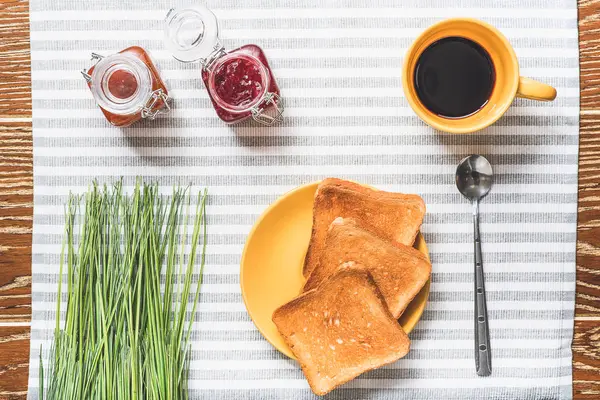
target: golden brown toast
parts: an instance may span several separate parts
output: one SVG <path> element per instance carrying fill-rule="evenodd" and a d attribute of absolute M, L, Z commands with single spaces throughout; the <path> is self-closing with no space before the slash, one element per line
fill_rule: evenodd
<path fill-rule="evenodd" d="M 398 360 L 408 353 L 410 345 L 409 338 L 395 319 L 389 312 L 383 298 L 369 272 L 357 266 L 340 270 L 316 289 L 307 292 L 277 309 L 272 316 L 273 321 L 298 360 L 312 390 L 316 395 L 324 395 L 340 385 L 367 371 Z"/>
<path fill-rule="evenodd" d="M 304 291 L 314 289 L 322 282 L 337 271 L 340 267 L 351 266 L 355 264 L 361 264 L 370 272 L 385 300 L 391 313 L 395 318 L 399 317 L 411 301 L 418 293 L 430 277 L 431 265 L 426 256 L 414 248 L 401 244 L 393 244 L 359 227 L 354 220 L 346 218 L 336 218 L 331 224 L 327 235 L 321 257 L 317 266 L 310 275 L 304 287 Z"/>
<path fill-rule="evenodd" d="M 304 276 L 308 277 L 318 262 L 320 258 L 329 226 L 336 217 L 352 218 L 365 229 L 391 242 L 412 246 L 423 220 L 425 212 L 425 203 L 419 195 L 385 192 L 369 188 L 356 183 L 333 178 L 324 179 L 319 185 L 315 197 L 313 209 L 313 222 L 312 233 L 308 250 L 306 256 L 303 271 Z"/>

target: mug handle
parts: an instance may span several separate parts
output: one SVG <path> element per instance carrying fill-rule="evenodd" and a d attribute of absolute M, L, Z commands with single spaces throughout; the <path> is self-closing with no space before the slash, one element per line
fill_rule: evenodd
<path fill-rule="evenodd" d="M 543 101 L 552 101 L 556 98 L 557 94 L 556 89 L 551 86 L 534 80 L 529 78 L 524 77 L 520 77 L 516 96 L 522 98 Z"/>

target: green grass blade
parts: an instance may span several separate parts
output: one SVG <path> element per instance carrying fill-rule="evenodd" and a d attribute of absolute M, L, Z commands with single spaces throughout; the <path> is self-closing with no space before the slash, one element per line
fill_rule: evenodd
<path fill-rule="evenodd" d="M 50 350 L 48 366 L 45 370 L 40 347 L 40 398 L 47 400 L 80 399 L 187 399 L 187 382 L 189 371 L 189 344 L 194 316 L 196 312 L 205 260 L 206 244 L 206 192 L 198 197 L 193 229 L 189 239 L 187 229 L 190 206 L 189 191 L 175 188 L 169 201 L 160 196 L 158 185 L 146 185 L 137 179 L 132 195 L 124 195 L 121 181 L 109 187 L 93 183 L 84 197 L 70 196 L 65 208 L 65 231 L 61 248 L 54 340 Z M 202 239 L 202 251 L 199 274 L 195 272 L 197 246 Z M 191 241 L 191 253 L 184 263 L 186 239 Z M 199 277 L 194 292 L 190 287 L 195 276 Z M 61 329 L 60 313 L 65 312 L 65 323 Z M 61 308 L 63 293 L 66 298 L 66 309 Z M 186 313 L 191 301 L 191 319 Z M 61 282 L 66 277 L 66 291 Z"/>

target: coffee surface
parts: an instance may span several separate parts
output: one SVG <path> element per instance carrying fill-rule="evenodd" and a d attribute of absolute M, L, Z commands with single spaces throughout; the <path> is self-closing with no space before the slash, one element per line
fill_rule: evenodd
<path fill-rule="evenodd" d="M 459 118 L 468 116 L 480 110 L 488 101 L 494 88 L 495 78 L 494 66 L 488 52 L 476 42 L 460 37 L 447 37 L 434 42 L 420 55 L 415 69 L 414 80 L 417 95 L 424 106 L 432 112 L 442 117 L 451 118 Z"/>

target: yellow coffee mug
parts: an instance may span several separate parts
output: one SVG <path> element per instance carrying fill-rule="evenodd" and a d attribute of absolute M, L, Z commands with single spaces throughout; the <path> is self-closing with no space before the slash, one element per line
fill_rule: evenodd
<path fill-rule="evenodd" d="M 546 101 L 553 101 L 556 96 L 556 90 L 551 86 L 520 76 L 518 63 L 516 55 L 508 40 L 494 27 L 482 21 L 466 18 L 456 18 L 442 21 L 433 25 L 424 31 L 414 42 L 408 50 L 404 58 L 402 84 L 408 102 L 417 115 L 425 122 L 436 129 L 452 133 L 469 133 L 480 130 L 489 126 L 499 119 L 506 111 L 512 103 L 515 97 Z M 415 68 L 422 52 L 435 42 L 446 37 L 461 37 L 476 42 L 488 52 L 495 69 L 495 84 L 488 102 L 478 111 L 470 115 L 460 118 L 447 118 L 431 112 L 422 104 L 417 94 L 414 81 Z"/>

